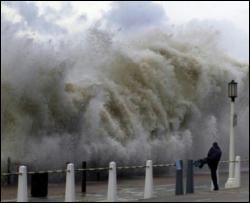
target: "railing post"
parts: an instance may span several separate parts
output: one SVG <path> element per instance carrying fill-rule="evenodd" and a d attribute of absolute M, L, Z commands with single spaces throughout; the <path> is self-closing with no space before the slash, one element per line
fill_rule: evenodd
<path fill-rule="evenodd" d="M 145 182 L 144 195 L 144 199 L 151 198 L 152 198 L 153 194 L 153 170 L 152 161 L 150 160 L 149 159 L 146 163 L 146 171 Z"/>
<path fill-rule="evenodd" d="M 176 163 L 176 179 L 175 194 L 178 195 L 182 195 L 184 193 L 183 190 L 183 161 L 181 160 L 177 160 Z"/>
<path fill-rule="evenodd" d="M 65 198 L 65 202 L 75 202 L 75 180 L 74 169 L 74 165 L 73 163 L 69 163 L 68 165 L 67 163 L 66 181 Z"/>
<path fill-rule="evenodd" d="M 19 168 L 18 183 L 17 198 L 17 202 L 28 202 L 28 197 L 27 180 L 27 167 L 25 166 L 20 166 Z"/>
<path fill-rule="evenodd" d="M 41 173 L 36 173 L 31 175 L 31 196 L 34 197 L 46 197 L 48 193 L 48 173 L 44 173 L 40 174 Z"/>
<path fill-rule="evenodd" d="M 116 168 L 116 164 L 115 162 L 111 162 L 109 166 L 109 171 L 108 188 L 107 201 L 110 202 L 116 202 L 117 200 L 117 185 Z"/>
<path fill-rule="evenodd" d="M 11 171 L 11 161 L 9 156 L 7 159 L 7 173 L 10 173 Z M 7 184 L 10 185 L 11 183 L 11 176 L 7 176 Z"/>
<path fill-rule="evenodd" d="M 236 161 L 235 166 L 235 172 L 236 186 L 239 187 L 240 187 L 241 183 L 241 164 L 240 160 L 241 162 L 240 156 L 236 156 L 235 161 Z"/>
<path fill-rule="evenodd" d="M 194 193 L 194 189 L 193 178 L 193 160 L 188 160 L 187 165 L 187 171 L 186 186 L 186 193 Z"/>
<path fill-rule="evenodd" d="M 81 187 L 82 185 L 81 189 L 82 193 L 86 193 L 86 171 L 82 171 L 82 183 Z M 85 169 L 86 169 L 86 161 L 83 161 L 82 164 L 82 168 Z"/>
<path fill-rule="evenodd" d="M 96 171 L 96 180 L 99 181 L 101 180 L 100 173 L 100 171 Z"/>

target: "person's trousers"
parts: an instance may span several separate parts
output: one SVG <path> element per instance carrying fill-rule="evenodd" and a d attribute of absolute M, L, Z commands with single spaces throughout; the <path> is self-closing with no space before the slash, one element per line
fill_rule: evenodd
<path fill-rule="evenodd" d="M 219 188 L 217 181 L 217 172 L 216 174 L 217 168 L 217 163 L 216 165 L 214 164 L 209 164 L 209 167 L 211 171 L 211 177 L 213 182 L 214 188 L 214 190 L 218 190 Z"/>
<path fill-rule="evenodd" d="M 219 190 L 219 187 L 217 181 L 217 175 L 216 170 L 217 172 L 218 163 L 217 161 L 213 161 L 207 158 L 204 158 L 202 161 L 202 167 L 204 164 L 208 164 L 209 168 L 210 168 L 212 181 L 214 186 L 214 190 Z"/>

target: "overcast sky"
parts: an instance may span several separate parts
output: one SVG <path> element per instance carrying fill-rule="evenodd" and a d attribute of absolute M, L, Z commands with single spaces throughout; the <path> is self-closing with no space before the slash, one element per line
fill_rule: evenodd
<path fill-rule="evenodd" d="M 219 1 L 191 1 L 190 2 L 186 1 L 179 1 L 173 2 L 163 2 L 161 3 L 168 14 L 169 18 L 176 23 L 183 23 L 188 21 L 192 19 L 198 19 L 202 20 L 206 19 L 223 20 L 227 20 L 232 22 L 240 28 L 244 30 L 249 33 L 249 2 L 247 1 Z"/>
<path fill-rule="evenodd" d="M 83 32 L 90 27 L 100 27 L 104 25 L 105 29 L 122 30 L 122 33 L 132 33 L 139 29 L 150 27 L 161 27 L 165 28 L 170 25 L 171 27 L 178 26 L 196 26 L 206 27 L 212 30 L 212 28 L 218 29 L 222 34 L 223 39 L 222 46 L 229 50 L 233 50 L 238 55 L 249 59 L 249 1 L 166 1 L 154 2 L 148 1 L 144 2 L 140 1 L 135 2 L 127 1 L 118 1 L 114 2 L 108 1 L 104 1 L 62 2 L 57 1 L 39 2 L 30 2 L 24 1 L 20 2 L 6 1 L 2 1 L 1 4 L 1 35 L 11 35 L 15 33 L 20 36 L 25 35 L 46 38 L 63 36 L 75 33 Z"/>
<path fill-rule="evenodd" d="M 182 24 L 194 19 L 201 20 L 207 19 L 216 20 L 226 20 L 232 22 L 239 28 L 249 33 L 249 2 L 247 1 L 202 1 L 169 1 L 165 2 L 163 1 L 157 2 L 157 1 L 152 4 L 140 2 L 139 4 L 147 4 L 149 7 L 153 5 L 159 5 L 164 10 L 169 21 L 174 24 Z M 101 19 L 108 11 L 112 10 L 116 3 L 108 1 L 95 2 L 91 1 L 78 2 L 50 2 L 35 2 L 31 3 L 38 6 L 37 12 L 41 15 L 45 14 L 45 18 L 49 20 L 54 20 L 57 24 L 70 27 L 70 25 L 73 30 L 72 26 L 78 19 L 78 24 L 82 19 L 82 24 L 92 23 L 94 20 Z M 16 20 L 20 19 L 20 8 L 18 13 L 16 10 L 17 7 L 3 6 L 2 13 L 9 15 L 12 20 Z M 22 9 L 23 13 L 24 13 L 26 9 L 27 14 L 30 11 L 27 3 L 20 7 L 26 7 Z M 149 12 L 154 10 L 157 11 L 157 6 L 154 6 Z M 127 2 L 132 5 L 138 4 L 138 2 Z M 131 13 L 126 15 L 131 17 Z M 2 5 L 8 5 L 6 2 L 6 4 L 2 3 Z"/>

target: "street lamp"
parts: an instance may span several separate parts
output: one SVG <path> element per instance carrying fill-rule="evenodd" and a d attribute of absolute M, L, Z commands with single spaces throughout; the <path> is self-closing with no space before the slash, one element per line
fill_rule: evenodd
<path fill-rule="evenodd" d="M 237 83 L 233 80 L 229 83 L 228 84 L 228 96 L 230 97 L 232 102 L 234 102 L 236 97 L 237 97 Z"/>
<path fill-rule="evenodd" d="M 234 132 L 234 128 L 236 124 L 236 116 L 234 113 L 234 105 L 235 99 L 237 96 L 237 83 L 233 80 L 229 83 L 228 84 L 228 95 L 230 99 L 231 97 L 231 102 L 230 121 L 230 136 L 229 155 L 229 176 L 227 181 L 225 185 L 225 188 L 233 188 L 237 187 L 237 182 L 235 176 L 235 147 Z"/>

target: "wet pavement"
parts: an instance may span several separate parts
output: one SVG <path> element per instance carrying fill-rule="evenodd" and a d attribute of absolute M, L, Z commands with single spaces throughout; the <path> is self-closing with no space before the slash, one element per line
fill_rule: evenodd
<path fill-rule="evenodd" d="M 242 173 L 242 187 L 239 189 L 233 189 L 228 190 L 224 189 L 224 183 L 226 182 L 228 175 L 225 173 L 220 174 L 220 184 L 221 190 L 217 192 L 210 192 L 211 185 L 210 178 L 209 174 L 202 174 L 194 176 L 195 193 L 186 195 L 175 196 L 175 177 L 171 177 L 167 176 L 163 177 L 154 177 L 154 194 L 152 199 L 147 200 L 143 200 L 144 190 L 144 177 L 135 177 L 131 179 L 122 180 L 118 178 L 117 182 L 118 186 L 118 197 L 119 201 L 144 201 L 163 202 L 170 201 L 168 202 L 202 201 L 249 201 L 249 174 L 249 172 Z M 95 202 L 99 201 L 102 202 L 106 200 L 107 194 L 107 181 L 92 181 L 87 183 L 87 191 L 86 195 L 81 194 L 81 188 L 79 184 L 76 185 L 76 200 L 84 202 Z M 48 191 L 48 198 L 33 198 L 29 197 L 29 201 L 36 202 L 59 202 L 64 201 L 64 196 L 65 184 L 49 184 Z M 6 187 L 1 187 L 1 201 L 3 202 L 16 201 L 16 186 L 8 186 Z M 184 187 L 185 185 L 185 178 L 184 180 Z"/>

